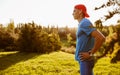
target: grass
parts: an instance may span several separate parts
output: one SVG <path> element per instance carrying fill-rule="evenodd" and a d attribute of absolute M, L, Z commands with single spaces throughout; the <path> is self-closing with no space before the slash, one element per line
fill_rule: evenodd
<path fill-rule="evenodd" d="M 94 68 L 95 75 L 120 75 L 120 62 L 112 64 L 110 62 L 110 58 L 106 57 L 105 58 L 99 59 L 96 64 Z"/>
<path fill-rule="evenodd" d="M 77 62 L 77 61 L 74 60 L 74 55 L 72 54 L 67 53 L 59 51 L 60 52 L 54 52 L 49 54 L 45 54 L 41 55 L 36 53 L 31 53 L 27 54 L 29 53 L 12 52 L 1 52 L 0 55 L 0 75 L 79 75 L 78 69 L 79 71 L 79 66 Z M 103 58 L 99 60 L 98 61 L 95 66 L 94 69 L 94 71 L 95 75 L 120 75 L 120 63 L 118 62 L 117 64 L 113 64 L 109 63 L 110 59 L 108 58 Z"/>
<path fill-rule="evenodd" d="M 74 75 L 74 74 L 78 75 L 79 73 L 77 72 L 79 68 L 78 67 L 77 61 L 76 63 L 74 60 L 74 55 L 72 54 L 70 54 L 62 52 L 55 52 L 48 54 L 40 55 L 35 53 L 31 53 L 29 54 L 16 52 L 14 53 L 0 53 L 3 55 L 0 57 L 0 61 L 3 61 L 1 62 L 0 63 L 0 75 L 65 75 L 69 74 L 70 75 Z"/>

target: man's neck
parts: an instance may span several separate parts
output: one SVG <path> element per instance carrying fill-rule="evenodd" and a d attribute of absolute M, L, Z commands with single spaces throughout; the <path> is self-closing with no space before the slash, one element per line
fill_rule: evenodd
<path fill-rule="evenodd" d="M 80 17 L 78 20 L 78 24 L 83 18 L 85 17 Z"/>

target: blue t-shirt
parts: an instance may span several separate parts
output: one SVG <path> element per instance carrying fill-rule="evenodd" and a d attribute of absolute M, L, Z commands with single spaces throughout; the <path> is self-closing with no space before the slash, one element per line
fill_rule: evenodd
<path fill-rule="evenodd" d="M 80 21 L 80 22 L 78 26 L 78 31 L 77 29 L 76 36 L 77 40 L 76 41 L 76 49 L 75 58 L 76 60 L 80 60 L 79 55 L 80 52 L 87 52 L 91 49 L 93 48 L 94 42 L 94 38 L 90 36 L 92 35 L 89 34 L 92 34 L 90 33 L 96 29 L 92 26 L 92 24 L 88 19 L 84 18 Z"/>

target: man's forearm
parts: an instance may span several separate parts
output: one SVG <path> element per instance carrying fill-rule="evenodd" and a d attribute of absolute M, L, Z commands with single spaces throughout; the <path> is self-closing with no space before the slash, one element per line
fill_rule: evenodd
<path fill-rule="evenodd" d="M 98 37 L 96 40 L 95 38 L 95 43 L 93 49 L 92 47 L 91 53 L 93 53 L 94 54 L 98 49 L 99 51 L 99 49 L 102 45 L 105 40 L 105 38 L 99 39 Z"/>
<path fill-rule="evenodd" d="M 105 40 L 105 36 L 99 31 L 95 30 L 97 31 L 93 31 L 92 36 L 93 37 L 95 38 L 94 46 L 90 52 L 94 54 L 102 45 Z"/>

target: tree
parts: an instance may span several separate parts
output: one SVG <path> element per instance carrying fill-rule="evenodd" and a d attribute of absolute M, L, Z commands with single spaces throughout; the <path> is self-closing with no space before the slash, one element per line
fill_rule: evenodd
<path fill-rule="evenodd" d="M 55 51 L 60 50 L 61 46 L 61 44 L 60 39 L 58 34 L 54 32 L 54 31 L 49 34 L 49 32 L 48 34 L 46 30 L 48 29 L 44 28 L 40 27 L 41 26 L 37 27 L 38 26 L 34 23 L 29 23 L 27 24 L 23 24 L 23 25 L 20 30 L 21 30 L 19 34 L 19 37 L 16 43 L 17 44 L 17 48 L 19 51 L 26 52 L 32 52 L 45 53 L 49 53 Z"/>
<path fill-rule="evenodd" d="M 113 63 L 117 63 L 115 62 L 120 61 L 120 55 L 119 57 L 120 51 L 120 47 L 119 49 L 120 43 L 120 37 L 119 39 L 120 35 L 120 30 L 119 32 L 120 28 L 120 24 L 119 24 L 120 22 L 120 20 L 117 21 L 119 25 L 118 25 L 115 26 L 115 31 L 111 34 L 113 34 L 113 36 L 108 38 L 112 39 L 108 42 L 110 43 L 107 43 L 104 49 L 106 50 L 104 51 L 103 55 L 99 56 L 101 57 L 106 56 L 104 55 L 110 54 L 111 58 L 111 62 Z M 114 7 L 113 10 L 109 11 L 111 10 L 108 11 L 108 15 L 104 15 L 104 19 L 103 17 L 104 21 L 105 21 L 112 18 L 115 14 L 116 14 L 120 15 L 120 1 L 118 0 L 109 0 L 104 4 L 103 4 L 99 7 L 95 7 L 95 10 L 98 10 L 104 8 L 110 7 Z M 100 23 L 101 20 L 98 20 L 94 23 Z"/>
<path fill-rule="evenodd" d="M 14 21 L 11 19 L 10 18 L 10 22 L 7 27 L 7 31 L 13 33 L 14 33 L 14 27 L 15 29 L 14 25 Z"/>
<path fill-rule="evenodd" d="M 102 26 L 102 22 L 99 18 L 99 20 L 95 21 L 95 24 L 96 28 L 100 30 L 101 31 L 102 31 L 103 25 Z"/>
<path fill-rule="evenodd" d="M 108 15 L 105 15 L 104 18 L 105 21 L 111 18 L 116 14 L 120 14 L 120 1 L 118 0 L 108 0 L 106 4 L 103 4 L 99 7 L 95 7 L 95 10 L 98 10 L 104 8 L 111 7 L 115 7 L 113 10 L 109 11 L 108 10 Z"/>

